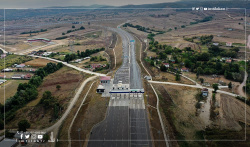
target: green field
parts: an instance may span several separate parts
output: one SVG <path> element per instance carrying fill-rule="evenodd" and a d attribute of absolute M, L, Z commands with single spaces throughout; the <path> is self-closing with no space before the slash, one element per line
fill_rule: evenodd
<path fill-rule="evenodd" d="M 24 56 L 11 54 L 12 55 L 7 55 L 7 56 L 6 58 L 0 59 L 0 70 L 1 70 L 8 67 L 12 66 L 14 64 L 20 64 L 33 59 L 31 58 L 33 57 L 28 56 Z"/>
<path fill-rule="evenodd" d="M 6 85 L 2 84 L 0 87 L 0 103 L 3 104 L 4 102 L 4 87 L 5 89 L 5 100 L 15 95 L 15 94 L 17 90 L 18 85 L 21 83 L 26 83 L 30 80 L 8 80 L 5 84 Z"/>

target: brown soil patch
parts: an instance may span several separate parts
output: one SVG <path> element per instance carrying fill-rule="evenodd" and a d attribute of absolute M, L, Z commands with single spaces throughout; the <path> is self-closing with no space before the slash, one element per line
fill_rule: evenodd
<path fill-rule="evenodd" d="M 51 63 L 49 62 L 55 63 L 55 62 L 48 60 L 39 58 L 35 58 L 37 59 L 34 59 L 30 61 L 24 63 L 25 65 L 29 65 L 33 67 L 43 67 L 47 65 L 47 63 Z"/>

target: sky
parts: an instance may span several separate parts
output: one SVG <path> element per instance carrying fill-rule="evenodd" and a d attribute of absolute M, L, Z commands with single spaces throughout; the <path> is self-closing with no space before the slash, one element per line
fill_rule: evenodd
<path fill-rule="evenodd" d="M 177 0 L 0 0 L 0 8 L 38 8 L 56 6 L 87 6 L 95 4 L 104 5 L 118 6 L 132 4 L 136 5 L 141 4 L 146 4 L 159 3 L 170 2 L 179 1 Z"/>

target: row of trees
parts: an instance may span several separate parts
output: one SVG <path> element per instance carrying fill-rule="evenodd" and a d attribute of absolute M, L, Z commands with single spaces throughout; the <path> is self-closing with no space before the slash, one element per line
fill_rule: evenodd
<path fill-rule="evenodd" d="M 67 32 L 65 34 L 63 31 L 62 35 L 66 35 L 66 34 L 80 30 L 84 30 L 86 28 L 82 26 L 80 28 L 76 29 L 67 30 Z M 75 26 L 72 26 L 72 28 L 75 28 Z"/>
<path fill-rule="evenodd" d="M 210 53 L 214 56 L 218 56 L 227 57 L 236 58 L 238 51 L 239 53 L 239 48 L 237 47 L 232 47 L 232 48 L 228 50 L 228 49 L 226 50 L 221 48 L 217 46 L 212 45 L 208 48 L 208 52 Z"/>
<path fill-rule="evenodd" d="M 40 68 L 35 72 L 35 76 L 32 77 L 28 83 L 20 83 L 17 89 L 17 90 L 16 94 L 12 97 L 6 100 L 5 107 L 6 118 L 6 122 L 12 120 L 15 116 L 16 109 L 17 110 L 21 108 L 26 104 L 32 100 L 36 99 L 38 95 L 37 86 L 38 88 L 41 84 L 43 80 L 43 78 L 49 74 L 54 72 L 61 68 L 64 65 L 61 63 L 56 64 L 54 63 L 48 63 L 45 67 L 41 68 Z M 1 108 L 1 118 L 3 121 L 3 108 Z"/>
<path fill-rule="evenodd" d="M 48 30 L 46 29 L 40 29 L 42 30 L 32 31 L 31 30 L 26 32 L 22 32 L 19 34 L 29 34 L 42 32 L 46 32 Z"/>
<path fill-rule="evenodd" d="M 161 34 L 165 33 L 165 31 L 161 31 L 153 29 L 147 28 L 149 27 L 145 27 L 138 25 L 134 25 L 130 23 L 126 23 L 122 26 L 124 27 L 128 27 L 127 26 L 135 28 L 140 31 L 142 31 L 148 33 L 152 33 L 152 31 L 155 32 L 159 32 L 156 34 Z"/>
<path fill-rule="evenodd" d="M 213 18 L 213 16 L 208 16 L 206 17 L 201 20 L 197 20 L 194 22 L 190 22 L 190 25 L 196 24 L 204 22 L 211 21 Z"/>
<path fill-rule="evenodd" d="M 91 57 L 90 61 L 98 62 L 101 61 L 106 61 L 106 59 L 101 56 L 98 57 L 96 56 L 92 57 Z"/>
<path fill-rule="evenodd" d="M 106 49 L 104 48 L 99 48 L 101 49 L 96 49 L 90 50 L 88 49 L 85 51 L 80 52 L 78 49 L 77 54 L 73 53 L 71 54 L 67 54 L 64 59 L 65 62 L 68 62 L 74 60 L 78 58 L 82 58 L 87 57 L 98 52 L 103 51 Z"/>

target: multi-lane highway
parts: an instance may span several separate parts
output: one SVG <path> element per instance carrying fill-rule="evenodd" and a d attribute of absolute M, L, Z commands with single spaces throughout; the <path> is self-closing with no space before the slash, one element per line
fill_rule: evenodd
<path fill-rule="evenodd" d="M 141 77 L 140 69 L 136 61 L 135 50 L 135 41 L 132 35 L 127 32 L 123 30 L 119 26 L 115 29 L 111 29 L 120 35 L 122 39 L 123 49 L 123 64 L 117 71 L 114 78 L 113 87 L 122 81 L 122 84 L 128 86 L 124 89 L 114 89 L 115 92 L 111 94 L 108 111 L 105 120 L 100 123 L 92 129 L 88 145 L 90 147 L 102 146 L 105 147 L 113 147 L 117 146 L 122 147 L 151 147 L 152 145 L 147 114 L 143 97 L 143 93 L 130 93 L 129 94 L 130 90 L 143 89 Z"/>

